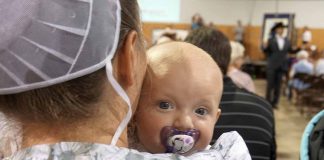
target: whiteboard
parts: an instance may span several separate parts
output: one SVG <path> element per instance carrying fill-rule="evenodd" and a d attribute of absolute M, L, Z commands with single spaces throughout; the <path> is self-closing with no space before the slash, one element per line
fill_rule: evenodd
<path fill-rule="evenodd" d="M 180 0 L 138 0 L 139 6 L 140 6 L 141 14 L 142 21 L 147 22 L 166 22 L 170 23 L 179 22 L 180 20 Z"/>

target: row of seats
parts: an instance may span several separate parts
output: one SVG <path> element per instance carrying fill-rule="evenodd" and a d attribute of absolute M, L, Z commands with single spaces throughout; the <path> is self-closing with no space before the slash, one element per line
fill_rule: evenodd
<path fill-rule="evenodd" d="M 295 101 L 296 105 L 302 114 L 313 114 L 318 112 L 323 109 L 324 109 L 324 75 L 317 76 L 301 73 L 297 73 L 293 78 L 293 80 L 299 84 L 299 86 L 294 86 L 293 84 L 292 89 L 294 94 L 293 99 Z M 299 87 L 302 85 L 304 87 Z"/>

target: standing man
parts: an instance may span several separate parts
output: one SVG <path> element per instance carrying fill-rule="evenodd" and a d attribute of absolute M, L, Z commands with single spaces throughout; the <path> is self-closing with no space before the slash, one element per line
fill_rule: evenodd
<path fill-rule="evenodd" d="M 263 49 L 266 55 L 267 59 L 267 71 L 266 69 L 267 82 L 266 99 L 271 103 L 274 108 L 278 108 L 277 107 L 279 101 L 281 84 L 282 77 L 285 72 L 287 72 L 288 68 L 288 58 L 287 60 L 288 53 L 291 49 L 291 45 L 288 39 L 283 35 L 285 26 L 282 22 L 278 22 L 280 23 L 276 23 L 272 29 L 273 32 L 274 30 L 274 36 L 270 38 L 266 44 L 264 44 Z"/>

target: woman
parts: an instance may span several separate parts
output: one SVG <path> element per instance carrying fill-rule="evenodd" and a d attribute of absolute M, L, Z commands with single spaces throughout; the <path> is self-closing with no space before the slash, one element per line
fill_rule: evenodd
<path fill-rule="evenodd" d="M 233 81 L 237 86 L 245 89 L 251 92 L 255 93 L 255 88 L 254 83 L 251 77 L 246 73 L 240 70 L 244 62 L 244 51 L 245 49 L 240 43 L 231 41 L 231 45 L 232 51 L 231 55 L 231 59 L 227 74 Z"/>
<path fill-rule="evenodd" d="M 146 58 L 144 50 L 137 4 L 137 0 L 121 0 L 121 9 L 118 1 L 114 0 L 79 1 L 66 1 L 36 0 L 31 3 L 14 0 L 0 5 L 1 20 L 7 20 L 0 33 L 5 37 L 1 40 L 0 91 L 0 111 L 13 121 L 20 125 L 22 142 L 20 148 L 27 148 L 42 144 L 55 144 L 66 141 L 73 142 L 85 142 L 109 144 L 127 148 L 127 137 L 125 129 L 127 122 L 131 117 L 132 111 L 136 109 L 137 102 L 146 67 Z"/>
<path fill-rule="evenodd" d="M 6 159 L 127 159 L 188 159 L 169 154 L 163 155 L 153 155 L 123 148 L 128 146 L 126 126 L 136 108 L 147 64 L 142 39 L 137 0 L 83 0 L 75 1 L 41 0 L 28 1 L 12 0 L 0 4 L 0 20 L 4 22 L 0 32 L 1 37 L 0 44 L 0 112 L 20 126 L 21 141 L 18 150 L 11 155 L 5 155 Z M 187 158 L 192 159 L 203 156 L 206 160 L 216 156 L 220 157 L 222 153 L 209 151 Z"/>

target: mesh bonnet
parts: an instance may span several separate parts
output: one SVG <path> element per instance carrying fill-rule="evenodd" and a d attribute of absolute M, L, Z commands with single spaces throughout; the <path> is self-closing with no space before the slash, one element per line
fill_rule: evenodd
<path fill-rule="evenodd" d="M 105 66 L 107 59 L 112 58 L 116 50 L 116 46 L 118 42 L 120 19 L 120 11 L 118 2 L 115 0 L 16 0 L 0 0 L 0 33 L 1 37 L 0 42 L 0 94 L 11 94 L 48 86 L 73 79 L 93 72 Z"/>
<path fill-rule="evenodd" d="M 121 17 L 121 13 L 119 0 L 0 0 L 0 87 L 0 95 L 4 95 L 18 93 L 48 86 L 74 79 L 94 72 L 106 66 L 107 77 L 112 86 L 127 104 L 129 109 L 127 115 L 121 123 L 116 132 L 111 143 L 115 145 L 130 119 L 132 114 L 130 102 L 128 96 L 114 78 L 112 72 L 112 66 L 111 61 L 116 51 L 119 37 Z"/>

